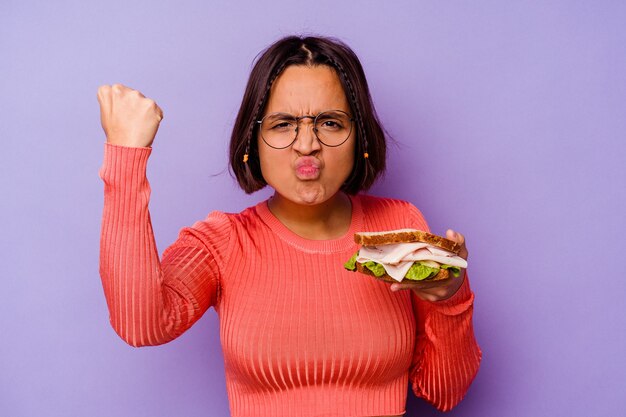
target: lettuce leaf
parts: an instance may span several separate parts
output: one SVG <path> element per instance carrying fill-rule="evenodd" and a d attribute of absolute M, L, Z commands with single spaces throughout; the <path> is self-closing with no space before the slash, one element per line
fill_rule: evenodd
<path fill-rule="evenodd" d="M 410 268 L 405 276 L 406 279 L 413 280 L 422 280 L 430 278 L 435 276 L 439 272 L 439 268 L 433 268 L 422 264 L 416 261 Z"/>
<path fill-rule="evenodd" d="M 356 260 L 358 255 L 358 251 L 344 264 L 344 268 L 353 271 L 356 269 Z"/>
<path fill-rule="evenodd" d="M 377 277 L 379 277 L 385 274 L 386 272 L 383 265 L 375 262 L 373 261 L 366 261 L 366 262 L 362 264 L 368 269 Z"/>
<path fill-rule="evenodd" d="M 411 280 L 424 280 L 435 276 L 439 272 L 439 268 L 434 268 L 424 265 L 419 262 L 415 262 L 408 271 L 404 278 Z M 375 276 L 379 277 L 385 274 L 386 272 L 383 265 L 372 261 L 368 261 L 362 264 L 371 271 Z M 356 270 L 356 260 L 358 255 L 358 251 L 343 265 L 347 270 L 354 271 Z M 442 264 L 440 268 L 449 270 L 455 278 L 460 275 L 460 267 Z"/>
<path fill-rule="evenodd" d="M 383 276 L 386 272 L 382 264 L 377 263 L 373 261 L 368 261 L 364 263 L 363 262 L 363 266 L 369 269 L 377 277 Z M 344 264 L 344 268 L 352 271 L 356 270 L 356 260 L 358 255 L 358 251 Z"/>
<path fill-rule="evenodd" d="M 460 273 L 460 268 L 455 266 L 447 265 L 443 264 L 445 265 L 441 265 L 441 268 L 444 269 L 449 269 L 453 276 L 455 277 L 459 277 Z"/>

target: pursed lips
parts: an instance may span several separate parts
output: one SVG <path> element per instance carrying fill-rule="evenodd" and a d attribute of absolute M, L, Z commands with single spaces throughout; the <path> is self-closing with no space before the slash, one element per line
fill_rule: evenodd
<path fill-rule="evenodd" d="M 301 157 L 296 160 L 295 165 L 295 171 L 298 178 L 303 179 L 315 179 L 319 176 L 321 168 L 321 162 L 316 158 L 308 156 L 310 157 Z"/>

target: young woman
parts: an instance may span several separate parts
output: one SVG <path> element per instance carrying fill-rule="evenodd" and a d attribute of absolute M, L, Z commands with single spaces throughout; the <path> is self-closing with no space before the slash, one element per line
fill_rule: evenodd
<path fill-rule="evenodd" d="M 385 168 L 385 137 L 374 110 L 362 66 L 351 48 L 334 38 L 289 36 L 266 48 L 253 68 L 233 130 L 230 149 L 230 165 L 242 189 L 249 194 L 268 185 L 275 191 L 271 198 L 235 214 L 213 211 L 206 218 L 182 229 L 177 240 L 158 258 L 148 208 L 150 189 L 145 170 L 162 114 L 158 105 L 138 92 L 118 84 L 98 88 L 102 122 L 107 139 L 100 175 L 105 185 L 100 270 L 112 327 L 131 346 L 160 345 L 180 336 L 212 306 L 219 315 L 230 409 L 233 416 L 394 416 L 404 414 L 408 387 L 441 410 L 449 410 L 462 399 L 477 371 L 481 356 L 472 329 L 473 296 L 464 270 L 459 277 L 440 281 L 390 284 L 345 270 L 342 265 L 358 249 L 353 239 L 354 232 L 414 228 L 429 231 L 421 212 L 408 202 L 363 195 Z M 464 236 L 449 229 L 446 236 L 462 245 L 460 256 L 467 258 Z"/>

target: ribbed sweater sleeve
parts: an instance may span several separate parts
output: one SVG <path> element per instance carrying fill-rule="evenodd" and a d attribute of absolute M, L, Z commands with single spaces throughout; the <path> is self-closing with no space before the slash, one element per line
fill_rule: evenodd
<path fill-rule="evenodd" d="M 182 229 L 175 243 L 164 251 L 162 260 L 159 259 L 148 208 L 151 190 L 146 174 L 146 169 L 151 148 L 127 147 L 105 143 L 104 160 L 98 176 L 104 181 L 104 205 L 101 231 L 100 252 L 100 273 L 112 327 L 121 338 L 132 346 L 156 345 L 165 343 L 179 336 L 201 317 L 208 308 L 216 303 L 219 295 L 219 276 L 228 242 L 228 220 L 225 215 L 214 215 L 212 222 L 207 221 L 204 230 L 189 228 Z"/>
<path fill-rule="evenodd" d="M 417 340 L 414 358 L 410 373 L 410 381 L 415 395 L 421 397 L 441 411 L 449 411 L 463 399 L 478 370 L 482 355 L 474 335 L 472 321 L 474 295 L 470 289 L 468 276 L 466 272 L 463 284 L 453 296 L 445 300 L 436 302 L 424 301 L 412 293 L 413 308 L 417 319 Z M 416 208 L 412 207 L 412 216 L 415 227 L 426 231 L 430 231 L 424 218 Z"/>

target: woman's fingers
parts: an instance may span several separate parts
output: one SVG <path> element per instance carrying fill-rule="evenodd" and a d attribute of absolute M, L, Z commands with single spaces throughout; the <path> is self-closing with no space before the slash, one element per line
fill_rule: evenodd
<path fill-rule="evenodd" d="M 459 288 L 462 284 L 465 278 L 465 269 L 461 268 L 460 274 L 457 278 L 450 274 L 448 278 L 436 280 L 425 280 L 415 281 L 406 279 L 401 282 L 394 282 L 390 284 L 390 290 L 394 292 L 405 290 L 412 290 L 420 299 L 431 301 L 438 301 L 446 299 L 452 296 Z M 446 232 L 446 238 L 455 242 L 461 246 L 458 256 L 467 259 L 468 253 L 464 235 L 449 228 Z"/>
<path fill-rule="evenodd" d="M 111 85 L 103 85 L 98 88 L 97 98 L 100 105 L 102 126 L 109 143 L 125 146 L 136 147 L 147 147 L 151 146 L 163 116 L 163 112 L 153 99 L 148 98 L 138 91 L 118 83 Z"/>
<path fill-rule="evenodd" d="M 390 289 L 393 291 L 397 291 L 405 289 L 409 289 L 422 290 L 445 286 L 452 279 L 448 277 L 448 279 L 432 281 L 433 280 L 415 281 L 406 281 L 391 284 Z"/>
<path fill-rule="evenodd" d="M 464 236 L 460 233 L 455 231 L 452 229 L 448 229 L 446 232 L 446 237 L 451 240 L 453 240 L 458 243 L 463 244 L 465 240 Z"/>
<path fill-rule="evenodd" d="M 464 279 L 464 271 L 462 271 L 462 275 L 458 277 L 453 277 L 441 280 L 431 281 L 421 281 L 394 283 L 390 284 L 390 290 L 394 292 L 405 290 L 411 290 L 421 299 L 429 301 L 438 301 L 446 299 L 452 296 L 462 284 Z"/>
<path fill-rule="evenodd" d="M 412 290 L 422 299 L 432 301 L 436 301 L 448 298 L 459 288 L 463 281 L 465 272 L 463 268 L 459 277 L 451 277 L 446 279 L 433 281 L 431 280 L 416 281 L 404 280 L 403 282 L 393 283 L 389 286 L 391 291 Z M 455 242 L 461 246 L 458 256 L 467 260 L 468 254 L 466 246 L 465 237 L 460 233 L 450 229 L 446 230 L 446 238 Z"/>
<path fill-rule="evenodd" d="M 468 256 L 468 252 L 467 249 L 464 235 L 452 229 L 448 229 L 446 232 L 446 238 L 454 241 L 458 243 L 461 247 L 458 255 L 462 258 L 467 260 Z"/>

